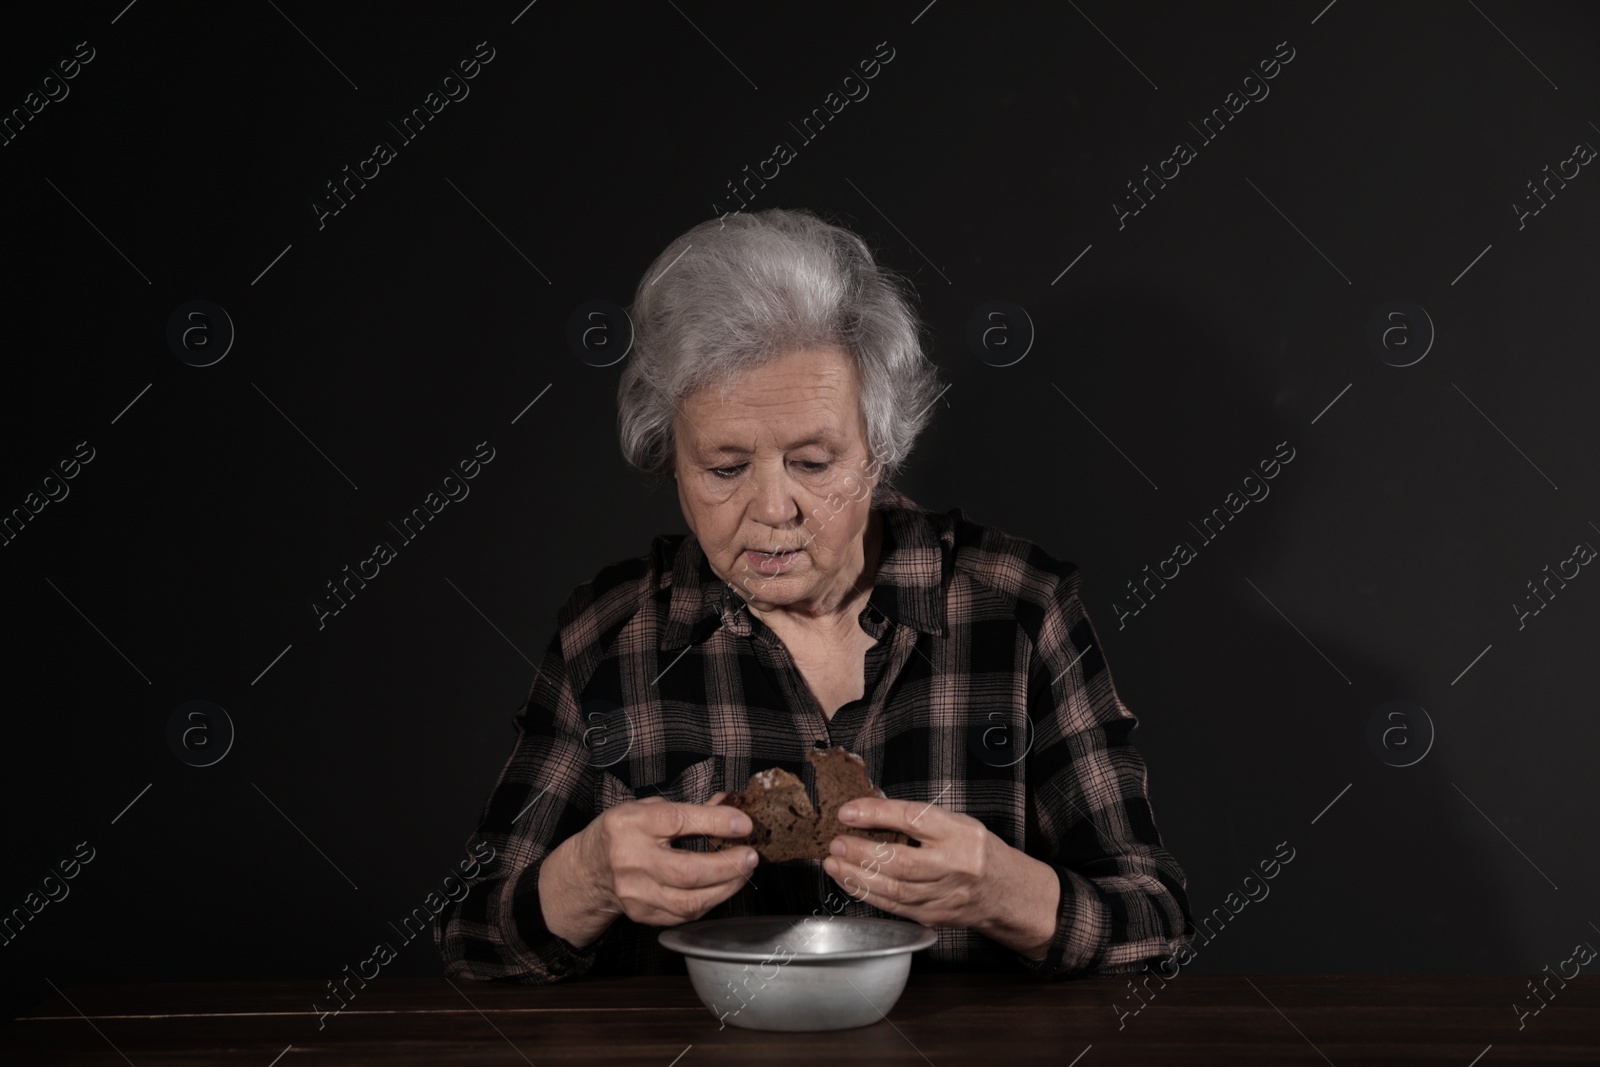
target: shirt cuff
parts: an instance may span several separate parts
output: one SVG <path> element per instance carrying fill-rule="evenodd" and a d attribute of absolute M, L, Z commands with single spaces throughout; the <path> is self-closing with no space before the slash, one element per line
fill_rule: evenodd
<path fill-rule="evenodd" d="M 1056 916 L 1056 930 L 1043 959 L 1033 959 L 1013 949 L 1013 955 L 1030 974 L 1041 979 L 1091 971 L 1102 956 L 1109 935 L 1110 925 L 1107 909 L 1094 884 L 1064 865 L 1051 863 L 1059 881 L 1060 893 Z"/>
<path fill-rule="evenodd" d="M 510 923 L 505 935 L 515 956 L 533 961 L 530 969 L 540 981 L 551 982 L 584 975 L 596 961 L 598 944 L 604 935 L 583 950 L 549 931 L 543 915 L 538 890 L 538 880 L 544 861 L 542 857 L 518 873 L 505 888 L 510 908 Z"/>

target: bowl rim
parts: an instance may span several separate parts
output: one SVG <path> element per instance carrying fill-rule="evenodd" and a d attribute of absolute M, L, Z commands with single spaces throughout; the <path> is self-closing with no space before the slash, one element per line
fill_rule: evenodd
<path fill-rule="evenodd" d="M 662 931 L 657 940 L 664 947 L 690 958 L 737 962 L 764 962 L 772 957 L 771 951 L 714 948 L 692 941 L 695 934 L 719 927 L 765 921 L 799 924 L 814 915 L 756 915 L 695 921 Z M 914 921 L 866 916 L 831 916 L 818 921 L 858 924 L 891 925 L 916 929 L 918 933 L 902 945 L 821 953 L 795 953 L 788 962 L 816 963 L 886 957 L 912 953 L 932 946 L 937 940 L 937 931 Z"/>

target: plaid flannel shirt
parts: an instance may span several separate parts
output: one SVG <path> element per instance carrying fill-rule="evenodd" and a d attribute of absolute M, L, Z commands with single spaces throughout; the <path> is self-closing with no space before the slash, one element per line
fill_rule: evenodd
<path fill-rule="evenodd" d="M 437 915 L 432 933 L 449 975 L 543 983 L 589 974 L 686 973 L 681 957 L 657 945 L 658 929 L 620 917 L 594 942 L 579 949 L 546 929 L 537 896 L 542 860 L 611 805 L 656 794 L 679 803 L 704 803 L 716 790 L 740 791 L 753 772 L 777 765 L 799 776 L 815 798 L 815 770 L 803 753 L 812 746 L 840 744 L 862 756 L 871 779 L 891 798 L 930 803 L 977 818 L 1006 843 L 1052 866 L 1060 882 L 1055 933 L 1043 960 L 1034 961 L 969 929 L 938 928 L 936 943 L 913 958 L 914 970 L 1022 969 L 1040 977 L 1131 972 L 1186 945 L 1193 933 L 1184 873 L 1161 841 L 1148 799 L 1145 763 L 1128 738 L 1138 721 L 1120 700 L 1078 594 L 1077 569 L 1027 541 L 970 521 L 958 507 L 942 515 L 923 509 L 893 487 L 880 485 L 872 503 L 884 516 L 879 568 L 859 625 L 878 641 L 867 653 L 865 695 L 827 718 L 778 638 L 715 573 L 693 535 L 659 535 L 648 555 L 608 566 L 569 595 L 526 702 L 515 715 L 516 743 L 486 803 L 476 837 L 494 848 L 496 859 L 468 880 L 470 892 Z M 745 888 L 703 916 L 844 914 L 897 918 L 840 890 L 815 858 L 758 866 Z M 685 838 L 674 845 L 704 851 L 705 838 Z"/>

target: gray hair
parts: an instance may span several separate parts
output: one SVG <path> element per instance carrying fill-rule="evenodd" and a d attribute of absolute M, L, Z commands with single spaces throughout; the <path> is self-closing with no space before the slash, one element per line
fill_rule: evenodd
<path fill-rule="evenodd" d="M 629 313 L 635 333 L 633 350 L 618 385 L 618 427 L 622 454 L 632 467 L 659 477 L 671 474 L 675 463 L 674 419 L 683 400 L 709 385 L 726 386 L 732 376 L 798 350 L 837 347 L 855 361 L 870 458 L 881 468 L 880 485 L 890 485 L 928 421 L 940 387 L 935 367 L 923 354 L 909 283 L 876 263 L 862 238 L 809 212 L 773 208 L 754 213 L 738 213 L 700 223 L 668 244 L 641 278 Z"/>

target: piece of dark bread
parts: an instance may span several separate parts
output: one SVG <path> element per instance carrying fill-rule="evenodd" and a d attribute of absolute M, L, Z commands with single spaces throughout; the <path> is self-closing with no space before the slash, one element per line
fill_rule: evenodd
<path fill-rule="evenodd" d="M 800 779 L 788 771 L 774 767 L 753 774 L 745 791 L 728 795 L 720 803 L 738 808 L 751 816 L 752 833 L 736 839 L 711 838 L 712 848 L 724 848 L 734 844 L 749 844 L 765 861 L 777 862 L 804 857 L 812 853 L 816 821 L 817 817 Z"/>
<path fill-rule="evenodd" d="M 816 851 L 812 855 L 824 858 L 834 837 L 846 834 L 855 834 L 876 841 L 907 845 L 909 839 L 905 834 L 897 831 L 846 827 L 838 818 L 838 810 L 848 801 L 862 797 L 885 797 L 884 793 L 869 779 L 862 757 L 839 746 L 809 751 L 806 758 L 816 767 L 818 799 L 820 810 L 815 830 Z"/>
<path fill-rule="evenodd" d="M 828 749 L 807 751 L 806 756 L 816 769 L 819 810 L 810 803 L 800 779 L 782 768 L 770 768 L 753 774 L 745 791 L 729 794 L 719 803 L 739 808 L 752 818 L 753 832 L 737 839 L 709 838 L 713 850 L 740 844 L 751 845 L 765 862 L 781 862 L 801 858 L 825 858 L 833 837 L 848 833 L 883 842 L 907 845 L 909 838 L 898 831 L 846 827 L 837 817 L 838 809 L 847 801 L 867 796 L 882 797 L 886 795 L 870 781 L 862 758 L 838 745 Z"/>

